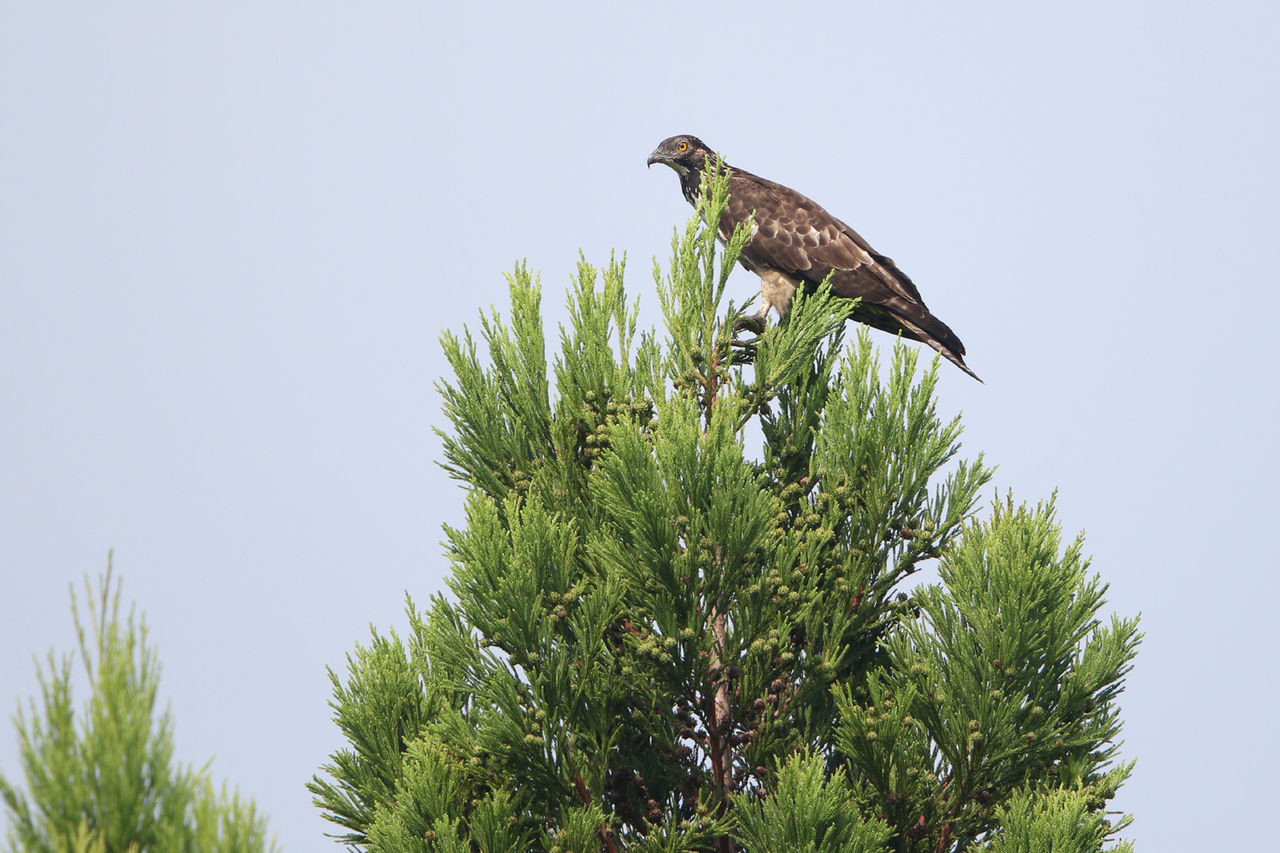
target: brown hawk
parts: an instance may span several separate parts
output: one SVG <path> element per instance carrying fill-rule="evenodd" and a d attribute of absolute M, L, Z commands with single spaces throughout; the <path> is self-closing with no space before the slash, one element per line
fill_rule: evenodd
<path fill-rule="evenodd" d="M 974 379 L 981 379 L 964 363 L 965 346 L 950 328 L 928 310 L 914 282 L 888 257 L 877 253 L 857 232 L 813 201 L 794 190 L 725 163 L 729 184 L 728 204 L 719 224 L 719 236 L 723 241 L 754 214 L 751 237 L 739 257 L 741 264 L 761 278 L 761 307 L 754 317 L 763 325 L 771 309 L 781 318 L 787 313 L 797 286 L 812 290 L 829 276 L 833 295 L 860 299 L 849 316 L 874 328 L 928 344 Z M 696 207 L 705 167 L 714 154 L 701 140 L 687 134 L 664 139 L 648 158 L 648 164 L 662 163 L 677 172 L 685 198 Z"/>

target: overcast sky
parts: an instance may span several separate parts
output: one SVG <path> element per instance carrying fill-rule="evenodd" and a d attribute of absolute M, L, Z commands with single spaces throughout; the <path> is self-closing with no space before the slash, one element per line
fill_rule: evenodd
<path fill-rule="evenodd" d="M 1140 761 L 1117 803 L 1137 816 L 1129 834 L 1144 850 L 1267 849 L 1276 761 L 1277 348 L 1272 335 L 1279 299 L 1280 4 L 1256 3 L 649 4 L 492 6 L 317 3 L 2 3 L 0 17 L 0 711 L 37 692 L 32 655 L 74 646 L 66 587 L 103 569 L 111 547 L 126 595 L 147 615 L 176 722 L 177 753 L 257 798 L 288 851 L 334 849 L 303 785 L 341 742 L 330 718 L 327 666 L 339 667 L 370 626 L 401 626 L 404 591 L 423 601 L 442 587 L 441 524 L 461 521 L 462 492 L 438 469 L 440 331 L 458 328 L 506 297 L 503 273 L 522 257 L 541 272 L 553 324 L 580 247 L 593 262 L 624 251 L 647 318 L 658 316 L 649 269 L 689 213 L 670 171 L 643 166 L 660 138 L 694 132 L 734 163 L 809 194 L 895 259 L 964 342 L 982 386 L 944 363 L 939 409 L 965 415 L 965 450 L 999 465 L 995 484 L 1030 502 L 1057 492 L 1064 527 L 1083 531 L 1116 613 L 1142 613 L 1146 639 L 1122 701 L 1127 756 Z M 16 733 L 0 723 L 0 769 L 18 774 Z M 758 282 L 741 270 L 730 287 L 741 302 Z"/>

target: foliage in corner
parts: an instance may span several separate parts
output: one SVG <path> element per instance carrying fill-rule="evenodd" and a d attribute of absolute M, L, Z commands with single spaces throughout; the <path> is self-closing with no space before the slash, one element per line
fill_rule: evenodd
<path fill-rule="evenodd" d="M 726 280 L 749 233 L 741 228 L 720 249 L 714 235 L 726 198 L 726 180 L 714 173 L 705 181 L 698 215 L 673 239 L 671 266 L 654 270 L 667 333 L 637 332 L 637 308 L 624 297 L 624 264 L 579 265 L 553 364 L 548 364 L 539 288 L 523 265 L 510 278 L 511 309 L 442 342 L 455 376 L 439 385 L 451 429 L 442 433 L 446 469 L 467 488 L 465 527 L 447 530 L 451 596 L 436 595 L 424 610 L 408 602 L 408 636 L 377 634 L 351 654 L 345 678 L 333 673 L 335 718 L 347 740 L 309 785 L 339 842 L 369 851 L 944 851 L 1025 849 L 1038 838 L 1072 838 L 1070 850 L 1103 850 L 1127 820 L 1105 808 L 1133 765 L 1119 760 L 1117 699 L 1140 639 L 1134 619 L 1101 620 L 1105 586 L 1090 572 L 1078 541 L 1064 547 L 1051 503 L 1029 507 L 1002 500 L 985 521 L 974 517 L 978 496 L 991 475 L 981 459 L 959 459 L 960 423 L 936 412 L 937 365 L 919 370 L 915 351 L 898 344 L 883 375 L 866 332 L 844 345 L 846 308 L 823 288 L 798 296 L 786 320 L 747 342 L 735 337 L 739 311 L 724 299 Z M 938 565 L 940 582 L 911 588 L 907 579 L 927 564 Z"/>
<path fill-rule="evenodd" d="M 224 789 L 216 792 L 206 769 L 196 770 L 176 764 L 173 757 L 173 726 L 169 713 L 156 711 L 160 667 L 154 648 L 148 643 L 145 623 L 130 610 L 127 616 L 120 614 L 120 582 L 112 583 L 111 562 L 94 595 L 86 577 L 87 624 L 72 587 L 72 612 L 79 642 L 78 653 L 92 692 L 78 715 L 72 695 L 72 655 L 57 658 L 51 651 L 44 667 L 37 666 L 42 696 L 16 715 L 21 759 L 27 792 L 0 775 L 0 799 L 10 819 L 8 849 L 25 853 L 145 853 L 149 851 L 244 853 L 277 849 L 268 837 L 267 822 L 252 802 Z"/>

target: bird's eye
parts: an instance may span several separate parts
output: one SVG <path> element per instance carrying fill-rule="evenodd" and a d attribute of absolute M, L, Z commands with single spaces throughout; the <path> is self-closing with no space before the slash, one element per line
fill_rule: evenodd
<path fill-rule="evenodd" d="M 687 142 L 682 141 L 678 143 L 677 148 L 678 151 L 683 152 L 687 150 L 689 146 Z"/>

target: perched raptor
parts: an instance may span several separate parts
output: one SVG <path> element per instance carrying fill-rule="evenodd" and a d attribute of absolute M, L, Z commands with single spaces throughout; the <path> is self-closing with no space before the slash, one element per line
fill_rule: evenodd
<path fill-rule="evenodd" d="M 722 240 L 754 214 L 752 236 L 739 257 L 743 266 L 761 277 L 761 306 L 755 317 L 763 325 L 771 309 L 785 317 L 797 287 L 814 288 L 830 275 L 833 294 L 861 300 L 850 312 L 850 318 L 884 331 L 928 344 L 974 379 L 979 377 L 964 364 L 965 346 L 946 324 L 929 312 L 915 284 L 886 256 L 876 253 L 857 232 L 810 199 L 789 188 L 726 164 L 729 180 L 729 200 L 719 226 Z M 662 163 L 677 172 L 685 199 L 696 206 L 704 167 L 714 153 L 697 137 L 682 135 L 665 139 L 648 158 L 648 164 Z"/>

